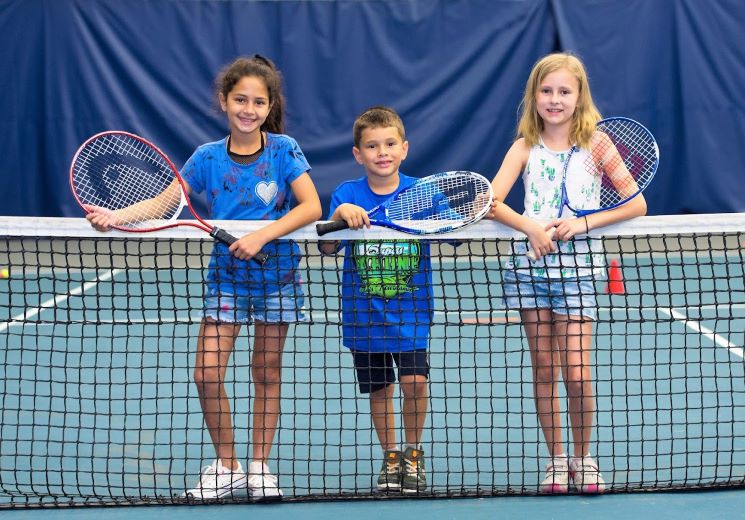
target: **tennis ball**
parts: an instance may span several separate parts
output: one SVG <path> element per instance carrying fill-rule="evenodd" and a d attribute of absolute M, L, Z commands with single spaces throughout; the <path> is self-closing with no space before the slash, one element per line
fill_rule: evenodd
<path fill-rule="evenodd" d="M 2 268 L 0 271 L 0 278 L 5 279 L 9 278 L 10 277 L 10 273 L 8 268 Z"/>

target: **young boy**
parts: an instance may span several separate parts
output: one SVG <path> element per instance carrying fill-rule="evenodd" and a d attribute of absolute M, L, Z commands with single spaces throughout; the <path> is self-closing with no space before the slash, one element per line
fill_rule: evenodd
<path fill-rule="evenodd" d="M 359 240 L 346 242 L 342 288 L 343 343 L 353 356 L 360 392 L 369 395 L 372 421 L 383 450 L 383 465 L 377 480 L 377 489 L 384 491 L 399 491 L 409 494 L 424 492 L 426 487 L 424 456 L 420 443 L 428 406 L 428 344 L 433 312 L 429 247 L 424 241 L 397 240 Z M 399 173 L 399 165 L 407 157 L 408 146 L 402 121 L 394 109 L 378 106 L 366 110 L 355 120 L 353 155 L 365 169 L 367 176 L 340 184 L 332 195 L 329 220 L 345 220 L 351 229 L 371 226 L 366 212 L 417 180 Z M 393 400 L 396 378 L 394 363 L 398 368 L 398 378 L 403 396 L 402 412 L 405 440 L 402 452 L 397 442 Z M 324 253 L 334 253 L 339 250 L 339 242 L 325 242 L 320 245 Z"/>

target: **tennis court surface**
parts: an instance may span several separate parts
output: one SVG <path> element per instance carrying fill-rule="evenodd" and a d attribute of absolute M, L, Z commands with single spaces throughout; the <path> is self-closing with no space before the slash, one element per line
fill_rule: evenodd
<path fill-rule="evenodd" d="M 0 508 L 46 505 L 183 503 L 179 495 L 196 482 L 201 467 L 215 459 L 192 378 L 205 271 L 213 243 L 199 232 L 175 229 L 151 234 L 97 233 L 82 219 L 6 219 L 1 222 L 0 263 L 11 271 L 0 283 Z M 594 361 L 597 424 L 592 447 L 611 493 L 656 490 L 743 488 L 745 472 L 745 261 L 745 215 L 727 214 L 696 217 L 647 217 L 601 230 L 604 257 L 595 270 L 598 301 Z M 494 222 L 483 222 L 431 244 L 436 307 L 431 336 L 430 413 L 422 446 L 427 456 L 428 497 L 536 495 L 547 458 L 533 402 L 530 360 L 519 315 L 502 305 L 503 264 L 517 235 Z M 360 497 L 387 498 L 372 491 L 382 456 L 370 422 L 369 402 L 358 393 L 351 357 L 341 343 L 339 284 L 342 258 L 321 256 L 311 226 L 292 234 L 303 252 L 301 264 L 309 322 L 291 326 L 283 360 L 282 414 L 270 466 L 276 470 L 287 502 Z M 232 405 L 239 459 L 248 461 L 251 400 L 250 331 L 242 332 L 226 378 Z M 342 231 L 341 238 L 388 239 L 403 236 L 390 230 Z M 622 275 L 608 295 L 606 274 L 613 259 L 618 265 L 611 273 Z M 236 235 L 251 230 L 243 223 L 216 223 Z"/>

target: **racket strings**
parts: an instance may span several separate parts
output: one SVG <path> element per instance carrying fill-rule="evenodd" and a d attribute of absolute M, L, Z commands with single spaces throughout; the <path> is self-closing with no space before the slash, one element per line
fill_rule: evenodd
<path fill-rule="evenodd" d="M 654 176 L 659 155 L 654 139 L 644 127 L 630 120 L 618 120 L 614 119 L 599 124 L 597 130 L 607 137 L 593 144 L 593 148 L 586 161 L 585 166 L 588 171 L 597 175 L 601 175 L 600 208 L 615 206 L 635 195 L 644 189 Z"/>
<path fill-rule="evenodd" d="M 394 222 L 404 221 L 408 227 L 423 230 L 441 229 L 445 226 L 461 226 L 478 220 L 488 209 L 491 203 L 491 188 L 489 182 L 481 176 L 477 177 L 472 174 L 457 174 L 449 173 L 418 182 L 410 188 L 401 192 L 388 208 L 388 218 Z"/>
<path fill-rule="evenodd" d="M 160 197 L 176 180 L 174 172 L 162 155 L 146 143 L 125 134 L 104 134 L 90 141 L 78 154 L 73 169 L 73 186 L 82 204 L 97 206 L 112 210 L 129 208 L 125 226 L 134 228 L 146 221 L 154 218 L 173 219 L 179 214 L 184 202 L 180 189 L 171 194 Z M 134 205 L 147 200 L 152 202 L 140 207 Z"/>

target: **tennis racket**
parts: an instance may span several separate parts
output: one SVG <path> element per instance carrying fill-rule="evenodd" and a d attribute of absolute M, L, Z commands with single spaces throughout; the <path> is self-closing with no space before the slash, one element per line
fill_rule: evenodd
<path fill-rule="evenodd" d="M 589 152 L 584 157 L 584 167 L 586 171 L 600 177 L 599 196 L 580 208 L 569 200 L 566 185 L 566 175 L 571 160 L 578 148 L 574 145 L 569 152 L 563 166 L 561 189 L 561 205 L 558 216 L 562 216 L 565 206 L 578 217 L 616 208 L 629 201 L 647 188 L 656 173 L 659 162 L 659 151 L 657 143 L 651 132 L 641 124 L 631 119 L 622 117 L 612 117 L 598 121 L 595 133 L 592 138 Z M 535 253 L 531 250 L 527 255 L 531 260 L 535 260 Z M 555 230 L 552 228 L 548 233 L 552 237 Z"/>
<path fill-rule="evenodd" d="M 371 224 L 385 227 L 412 234 L 436 234 L 448 232 L 477 222 L 487 214 L 490 208 L 492 199 L 492 184 L 480 174 L 466 171 L 451 171 L 439 173 L 419 179 L 413 184 L 397 192 L 387 200 L 368 212 Z M 319 236 L 348 228 L 347 222 L 341 220 L 317 224 L 316 229 Z"/>
<path fill-rule="evenodd" d="M 73 158 L 70 170 L 70 183 L 74 197 L 88 214 L 93 207 L 104 208 L 116 213 L 118 224 L 112 228 L 130 232 L 150 232 L 180 226 L 192 226 L 207 232 L 216 239 L 230 246 L 238 239 L 227 232 L 204 221 L 194 210 L 185 191 L 185 184 L 173 163 L 157 146 L 142 137 L 123 131 L 107 131 L 92 136 L 81 145 Z M 185 205 L 197 221 L 176 220 Z M 261 264 L 267 260 L 267 254 L 260 252 L 251 258 Z M 153 219 L 162 219 L 167 222 L 154 223 Z"/>

